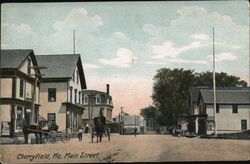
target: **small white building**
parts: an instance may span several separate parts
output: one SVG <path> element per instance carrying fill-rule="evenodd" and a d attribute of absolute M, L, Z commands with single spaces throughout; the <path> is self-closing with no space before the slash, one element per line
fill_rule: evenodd
<path fill-rule="evenodd" d="M 213 107 L 214 99 L 214 94 L 212 89 L 200 89 L 197 105 L 199 110 L 198 113 L 198 134 L 205 135 L 214 133 L 215 124 L 217 128 L 217 133 L 229 133 L 242 131 L 250 129 L 250 88 L 218 88 L 216 91 L 216 111 L 214 114 L 214 105 Z"/>

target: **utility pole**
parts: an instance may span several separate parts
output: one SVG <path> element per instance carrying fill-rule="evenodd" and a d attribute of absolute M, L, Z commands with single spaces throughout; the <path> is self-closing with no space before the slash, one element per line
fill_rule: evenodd
<path fill-rule="evenodd" d="M 34 74 L 35 81 L 33 89 L 32 98 L 32 105 L 31 109 L 32 107 L 31 112 L 31 125 L 36 124 L 37 123 L 37 119 L 36 121 L 34 120 L 35 108 L 35 103 L 36 99 L 35 101 L 36 96 L 36 92 L 37 84 L 38 78 L 37 80 L 38 76 L 37 73 L 38 73 L 37 69 L 39 68 L 37 67 L 31 67 L 33 68 L 35 73 Z"/>
<path fill-rule="evenodd" d="M 121 108 L 120 119 L 120 134 L 123 134 L 123 118 L 122 116 L 123 112 L 123 108 L 125 107 L 119 107 Z"/>
<path fill-rule="evenodd" d="M 216 117 L 216 86 L 215 71 L 215 51 L 214 36 L 214 26 L 213 28 L 213 87 L 214 101 L 214 111 L 213 109 L 214 115 L 214 131 L 216 136 L 217 136 L 217 132 Z"/>
<path fill-rule="evenodd" d="M 75 29 L 73 29 L 73 54 L 75 54 Z"/>

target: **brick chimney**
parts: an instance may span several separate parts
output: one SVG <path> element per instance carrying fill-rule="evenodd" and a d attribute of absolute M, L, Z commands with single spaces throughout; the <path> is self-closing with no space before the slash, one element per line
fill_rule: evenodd
<path fill-rule="evenodd" d="M 109 96 L 109 84 L 106 84 L 106 92 Z"/>

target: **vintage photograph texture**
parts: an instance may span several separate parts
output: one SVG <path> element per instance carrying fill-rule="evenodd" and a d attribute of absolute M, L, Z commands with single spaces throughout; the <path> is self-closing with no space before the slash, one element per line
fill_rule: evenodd
<path fill-rule="evenodd" d="M 249 2 L 245 0 L 237 1 L 168 1 L 146 2 L 96 2 L 54 3 L 1 3 L 1 42 L 0 73 L 0 162 L 6 164 L 21 163 L 52 163 L 129 162 L 216 161 L 250 161 L 250 109 L 249 42 Z"/>

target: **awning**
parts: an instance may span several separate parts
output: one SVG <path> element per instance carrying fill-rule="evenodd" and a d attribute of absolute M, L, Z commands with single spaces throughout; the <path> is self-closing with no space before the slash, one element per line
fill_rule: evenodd
<path fill-rule="evenodd" d="M 85 109 L 82 105 L 78 104 L 75 104 L 67 102 L 63 102 L 62 104 L 66 106 L 68 108 L 74 110 L 75 109 L 79 111 L 83 111 Z"/>
<path fill-rule="evenodd" d="M 23 106 L 29 108 L 31 108 L 32 104 L 32 101 L 28 100 L 23 100 L 12 98 L 0 98 L 0 104 L 10 104 Z M 40 108 L 38 107 L 42 105 L 36 104 L 35 104 L 35 107 L 38 108 Z"/>

